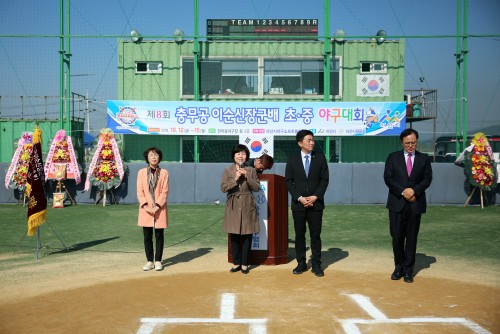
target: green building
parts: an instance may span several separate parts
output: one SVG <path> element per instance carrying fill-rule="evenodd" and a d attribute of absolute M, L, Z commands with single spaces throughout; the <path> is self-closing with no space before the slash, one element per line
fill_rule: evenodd
<path fill-rule="evenodd" d="M 384 102 L 405 100 L 404 78 L 405 40 L 350 40 L 338 42 L 331 39 L 331 54 L 326 53 L 323 41 L 281 40 L 223 41 L 208 40 L 199 42 L 199 101 L 285 101 Z M 137 40 L 119 40 L 118 59 L 118 100 L 191 101 L 195 100 L 194 87 L 194 42 L 187 40 Z M 233 144 L 238 142 L 238 137 L 203 137 L 168 135 L 164 136 L 150 135 L 123 135 L 124 160 L 129 161 L 143 160 L 142 153 L 145 148 L 155 145 L 164 151 L 164 161 L 194 162 L 221 162 L 230 161 L 228 153 Z M 329 162 L 383 162 L 388 153 L 400 148 L 398 136 L 345 136 L 341 137 L 317 137 L 317 149 L 329 153 Z M 389 93 L 384 96 L 360 96 L 357 86 L 360 75 L 380 75 L 388 79 L 387 86 Z M 275 162 L 285 162 L 288 153 L 297 148 L 293 137 L 274 137 Z M 324 72 L 326 58 L 330 60 L 330 89 L 325 98 Z M 195 158 L 194 147 L 195 139 L 198 145 L 199 159 Z M 428 115 L 423 113 L 415 116 L 425 119 Z"/>

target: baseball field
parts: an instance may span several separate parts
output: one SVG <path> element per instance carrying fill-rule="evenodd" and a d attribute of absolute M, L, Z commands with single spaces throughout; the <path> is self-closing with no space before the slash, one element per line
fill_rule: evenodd
<path fill-rule="evenodd" d="M 288 263 L 274 266 L 251 266 L 250 274 L 229 273 L 230 264 L 227 260 L 227 236 L 222 230 L 223 205 L 170 205 L 169 210 L 169 227 L 165 233 L 164 270 L 143 272 L 142 267 L 145 262 L 141 229 L 136 226 L 137 210 L 136 205 L 116 205 L 108 206 L 80 205 L 48 210 L 47 222 L 40 228 L 40 236 L 26 237 L 26 208 L 21 205 L 0 205 L 0 333 L 255 333 L 500 333 L 500 227 L 500 207 L 431 206 L 423 217 L 419 236 L 414 284 L 390 280 L 393 264 L 387 212 L 383 205 L 355 206 L 329 205 L 324 214 L 322 259 L 326 277 L 318 278 L 309 271 L 300 275 L 293 275 L 294 261 L 293 231 L 290 218 Z"/>

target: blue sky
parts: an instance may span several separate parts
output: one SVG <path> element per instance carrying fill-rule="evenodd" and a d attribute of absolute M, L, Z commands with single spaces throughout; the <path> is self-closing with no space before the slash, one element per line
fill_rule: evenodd
<path fill-rule="evenodd" d="M 97 111 L 91 113 L 91 125 L 98 130 L 106 124 L 105 101 L 117 98 L 117 36 L 127 36 L 133 27 L 143 35 L 169 38 L 178 27 L 188 36 L 194 33 L 193 0 L 150 0 L 146 1 L 122 0 L 71 0 L 71 34 L 77 36 L 71 40 L 71 71 L 72 75 L 71 90 L 98 100 L 93 106 Z M 59 39 L 36 36 L 59 34 L 59 1 L 20 0 L 16 1 L 2 1 L 0 5 L 0 96 L 57 96 L 59 92 Z M 377 2 L 365 0 L 332 0 L 330 4 L 331 34 L 341 27 L 350 36 L 370 36 L 382 28 L 390 36 L 440 36 L 456 34 L 456 0 L 381 0 Z M 500 101 L 500 67 L 497 63 L 500 58 L 500 0 L 469 0 L 468 31 L 471 35 L 497 35 L 492 37 L 469 38 L 468 89 L 469 132 L 492 125 L 500 125 L 500 113 L 497 109 Z M 438 108 L 437 135 L 455 132 L 455 38 L 410 38 L 406 39 L 405 62 L 405 89 L 438 89 Z M 318 18 L 320 34 L 324 32 L 323 0 L 298 1 L 294 0 L 231 0 L 199 0 L 199 33 L 204 36 L 206 18 Z M 432 134 L 432 120 L 412 124 L 425 136 Z M 36 101 L 28 101 L 24 115 L 40 116 L 40 108 L 31 107 Z M 12 38 L 6 36 L 27 34 L 34 37 Z M 88 36 L 114 36 L 109 38 L 88 38 Z M 8 107 L 1 116 L 9 116 Z M 422 77 L 426 78 L 422 84 L 418 79 Z"/>

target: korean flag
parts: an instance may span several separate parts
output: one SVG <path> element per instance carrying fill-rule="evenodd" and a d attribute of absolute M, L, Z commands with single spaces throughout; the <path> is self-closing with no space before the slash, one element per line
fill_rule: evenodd
<path fill-rule="evenodd" d="M 250 152 L 250 158 L 257 158 L 261 156 L 261 155 L 265 153 L 271 156 L 274 156 L 273 136 L 267 135 L 261 134 L 263 135 L 240 135 L 240 140 L 239 138 L 240 143 L 246 145 Z"/>
<path fill-rule="evenodd" d="M 390 88 L 389 79 L 389 75 L 383 75 L 380 74 L 376 75 L 357 75 L 357 85 L 356 89 L 357 93 L 357 96 L 373 97 L 380 96 L 389 96 L 389 86 Z"/>

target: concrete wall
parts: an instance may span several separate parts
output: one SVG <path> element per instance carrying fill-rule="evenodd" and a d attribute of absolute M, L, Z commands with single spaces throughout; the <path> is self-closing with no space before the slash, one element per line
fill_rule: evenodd
<path fill-rule="evenodd" d="M 330 183 L 325 198 L 327 204 L 386 204 L 387 190 L 383 180 L 384 163 L 343 163 L 341 164 L 330 164 Z M 169 170 L 170 178 L 169 204 L 207 204 L 212 203 L 216 200 L 225 201 L 225 195 L 220 190 L 220 178 L 227 163 L 202 163 L 198 164 L 186 163 L 162 163 L 161 166 Z M 433 165 L 433 182 L 427 192 L 428 204 L 464 204 L 467 198 L 464 188 L 465 177 L 462 168 L 457 167 L 453 164 L 438 163 Z M 145 167 L 145 163 L 128 163 L 129 172 L 121 186 L 114 193 L 118 203 L 133 204 L 137 203 L 136 190 L 136 176 L 139 169 Z M 77 203 L 95 203 L 97 193 L 95 187 L 83 193 L 85 174 L 82 183 L 76 186 L 72 179 L 65 182 L 68 190 Z M 19 196 L 18 192 L 1 185 L 0 190 L 0 203 L 17 203 Z M 285 169 L 285 163 L 277 163 L 269 173 L 284 175 Z M 0 163 L 0 178 L 4 184 L 6 171 L 8 164 Z M 55 181 L 49 181 L 48 186 L 49 202 L 51 202 Z"/>

